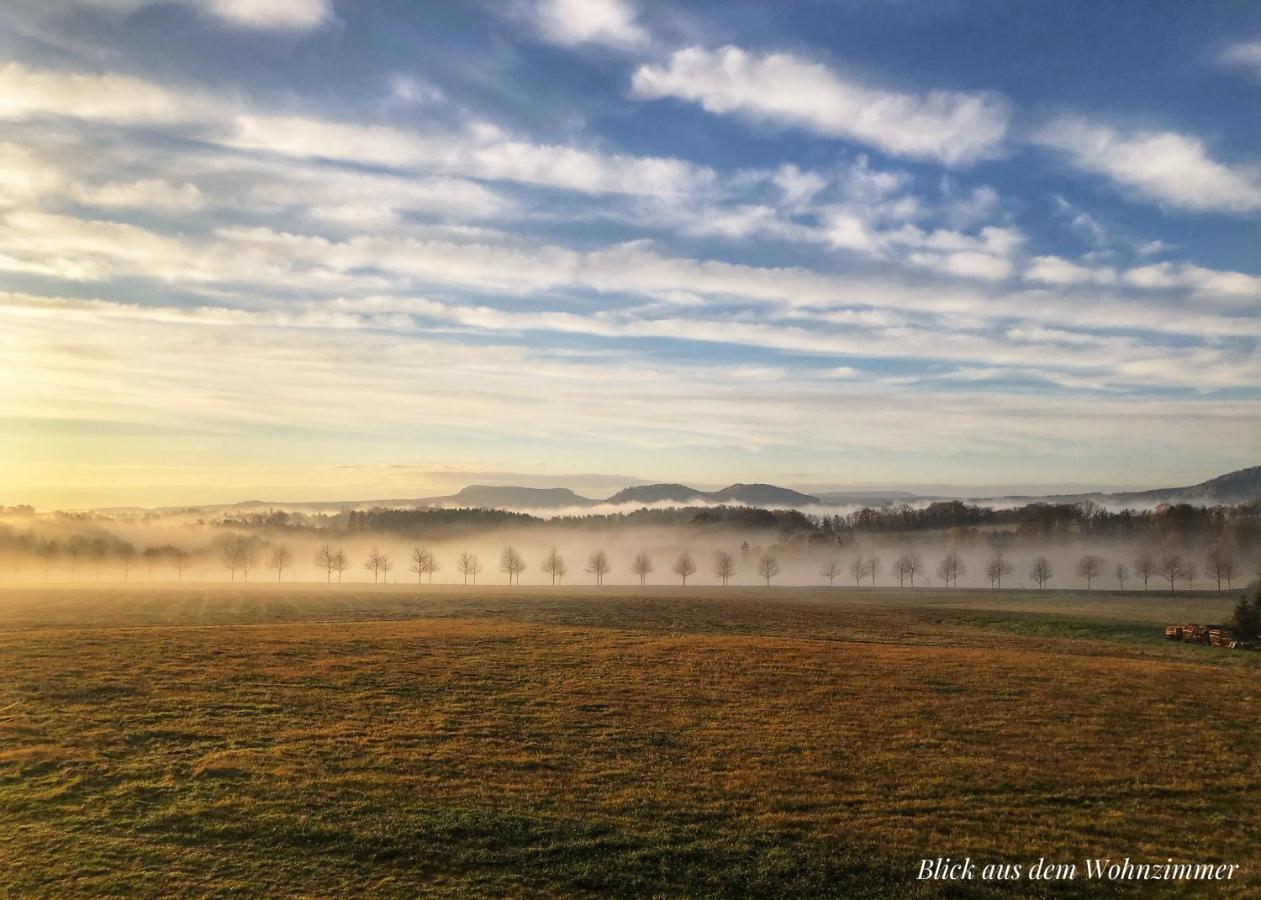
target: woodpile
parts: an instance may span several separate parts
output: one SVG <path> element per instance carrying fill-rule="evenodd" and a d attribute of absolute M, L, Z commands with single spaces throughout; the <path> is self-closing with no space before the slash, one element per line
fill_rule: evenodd
<path fill-rule="evenodd" d="M 1210 627 L 1208 633 L 1209 642 L 1211 646 L 1220 647 L 1233 648 L 1236 642 L 1231 631 L 1220 627 Z"/>
<path fill-rule="evenodd" d="M 1206 625 L 1189 623 L 1166 625 L 1165 636 L 1167 640 L 1208 645 L 1221 648 L 1254 650 L 1261 649 L 1261 643 L 1237 640 L 1231 630 L 1225 626 L 1212 624 Z"/>

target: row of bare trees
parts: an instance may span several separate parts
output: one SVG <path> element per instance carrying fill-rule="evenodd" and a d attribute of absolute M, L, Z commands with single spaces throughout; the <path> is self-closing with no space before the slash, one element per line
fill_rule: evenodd
<path fill-rule="evenodd" d="M 1180 581 L 1190 585 L 1198 575 L 1195 565 L 1176 552 L 1158 555 L 1144 550 L 1134 562 L 1134 575 L 1142 579 L 1145 591 L 1156 576 L 1166 581 L 1172 592 Z M 249 572 L 259 564 L 262 543 L 253 538 L 236 537 L 221 542 L 220 555 L 234 582 L 238 573 L 247 581 Z M 925 575 L 926 567 L 922 555 L 908 550 L 894 559 L 892 573 L 901 588 L 915 588 L 916 578 Z M 1208 554 L 1209 574 L 1229 590 L 1240 573 L 1235 559 L 1219 548 Z M 878 555 L 859 554 L 848 564 L 848 572 L 857 587 L 868 581 L 874 588 L 883 563 Z M 967 564 L 958 552 L 951 549 L 939 559 L 935 574 L 945 587 L 957 587 L 959 578 L 967 574 Z M 325 571 L 328 582 L 336 572 L 339 581 L 350 566 L 344 551 L 325 544 L 316 551 L 315 565 Z M 409 570 L 417 575 L 417 581 L 431 580 L 441 566 L 432 552 L 420 546 L 411 549 Z M 1077 560 L 1076 573 L 1090 591 L 1109 565 L 1102 557 L 1090 553 Z M 1001 588 L 1003 578 L 1012 575 L 1014 566 L 1002 551 L 995 551 L 986 562 L 984 573 L 992 588 Z M 528 563 L 514 547 L 508 546 L 500 553 L 499 570 L 507 576 L 509 585 L 517 584 Z M 569 570 L 564 557 L 553 547 L 542 560 L 541 568 L 553 585 L 562 584 Z M 363 568 L 372 574 L 374 583 L 385 580 L 394 566 L 389 556 L 374 547 L 363 562 Z M 611 559 L 602 548 L 589 554 L 585 570 L 598 586 L 612 571 Z M 734 555 L 722 550 L 714 552 L 712 572 L 725 587 L 738 572 Z M 1029 576 L 1039 589 L 1045 589 L 1055 576 L 1055 568 L 1046 556 L 1039 556 L 1030 563 Z M 463 551 L 457 559 L 457 569 L 466 584 L 475 582 L 484 569 L 477 555 Z M 757 576 L 769 587 L 781 570 L 776 555 L 765 551 L 756 561 Z M 672 562 L 671 569 L 684 586 L 699 567 L 691 553 L 684 551 Z M 282 545 L 273 548 L 267 563 L 279 580 L 294 561 L 291 552 Z M 644 585 L 656 566 L 647 552 L 640 551 L 631 561 L 630 572 Z M 829 560 L 818 573 L 832 586 L 845 570 L 839 560 Z M 1122 591 L 1131 575 L 1130 568 L 1118 561 L 1110 569 Z"/>

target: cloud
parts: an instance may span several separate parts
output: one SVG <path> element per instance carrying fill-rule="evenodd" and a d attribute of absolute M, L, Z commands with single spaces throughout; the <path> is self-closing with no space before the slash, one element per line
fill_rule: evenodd
<path fill-rule="evenodd" d="M 1115 284 L 1117 280 L 1116 273 L 1110 269 L 1080 265 L 1056 256 L 1039 256 L 1032 259 L 1022 275 L 1025 279 L 1051 285 L 1076 285 L 1089 284 L 1106 285 Z"/>
<path fill-rule="evenodd" d="M 596 43 L 627 48 L 639 47 L 648 43 L 649 35 L 636 21 L 636 12 L 633 6 L 624 0 L 537 0 L 531 10 L 533 20 L 542 37 L 553 43 L 568 46 L 589 43 Z"/>
<path fill-rule="evenodd" d="M 714 51 L 696 47 L 676 51 L 664 65 L 643 64 L 633 75 L 633 96 L 647 100 L 672 97 L 700 104 L 709 113 L 731 115 L 865 144 L 892 155 L 931 160 L 956 167 L 1001 155 L 1010 116 L 1009 104 L 994 94 L 938 90 L 918 95 L 863 86 L 820 64 L 787 53 L 757 54 L 729 45 Z"/>
<path fill-rule="evenodd" d="M 32 68 L 16 62 L 0 64 L 0 119 L 22 120 L 39 117 L 65 117 L 125 124 L 178 121 L 186 122 L 210 112 L 212 105 L 205 99 L 192 94 L 175 92 L 141 79 L 115 74 L 92 74 Z"/>
<path fill-rule="evenodd" d="M 232 25 L 250 29 L 282 31 L 307 31 L 320 27 L 333 17 L 332 0 L 203 0 L 195 6 Z"/>
<path fill-rule="evenodd" d="M 1261 277 L 1238 272 L 1216 270 L 1185 263 L 1179 264 L 1163 262 L 1157 264 L 1129 269 L 1125 274 L 1125 281 L 1137 287 L 1153 289 L 1187 289 L 1197 294 L 1244 299 L 1261 297 Z"/>
<path fill-rule="evenodd" d="M 1082 171 L 1105 176 L 1120 186 L 1149 199 L 1186 210 L 1243 213 L 1261 211 L 1261 166 L 1234 166 L 1213 160 L 1200 139 L 1173 132 L 1137 132 L 1127 133 L 1074 116 L 1065 116 L 1057 119 L 1037 130 L 1033 137 L 1035 143 L 1064 152 L 1072 166 Z"/>
<path fill-rule="evenodd" d="M 1220 58 L 1224 64 L 1246 68 L 1261 79 L 1261 40 L 1249 42 L 1239 43 L 1225 49 Z"/>

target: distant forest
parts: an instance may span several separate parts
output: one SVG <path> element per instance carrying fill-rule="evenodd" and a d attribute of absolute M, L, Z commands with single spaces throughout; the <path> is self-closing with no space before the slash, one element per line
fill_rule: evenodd
<path fill-rule="evenodd" d="M 908 504 L 863 508 L 846 515 L 820 516 L 793 510 L 771 510 L 740 506 L 647 508 L 625 513 L 542 518 L 522 513 L 491 509 L 377 509 L 326 514 L 308 514 L 277 511 L 224 517 L 216 523 L 228 527 L 348 535 L 380 533 L 437 540 L 466 536 L 497 527 L 516 526 L 598 533 L 642 526 L 669 527 L 702 530 L 758 531 L 775 534 L 781 544 L 805 542 L 843 546 L 863 536 L 940 531 L 961 542 L 983 538 L 1005 541 L 1141 540 L 1164 542 L 1171 539 L 1187 542 L 1230 539 L 1242 545 L 1261 544 L 1261 500 L 1230 506 L 1163 505 L 1150 510 L 1110 510 L 1091 502 L 1058 504 L 1041 502 L 1003 509 L 950 500 L 914 507 Z"/>

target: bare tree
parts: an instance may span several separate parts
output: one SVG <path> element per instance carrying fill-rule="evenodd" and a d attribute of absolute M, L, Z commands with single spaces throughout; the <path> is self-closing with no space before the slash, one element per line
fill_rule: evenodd
<path fill-rule="evenodd" d="M 177 572 L 177 580 L 182 583 L 182 578 L 183 572 L 187 566 L 190 556 L 189 551 L 182 548 L 175 548 L 172 553 L 172 560 Z"/>
<path fill-rule="evenodd" d="M 420 584 L 424 575 L 432 573 L 433 554 L 425 548 L 414 546 L 411 551 L 409 561 L 409 570 L 417 575 L 417 583 Z"/>
<path fill-rule="evenodd" d="M 733 555 L 725 551 L 718 550 L 714 552 L 713 565 L 713 573 L 721 582 L 723 586 L 728 586 L 731 578 L 737 571 Z"/>
<path fill-rule="evenodd" d="M 603 548 L 592 552 L 589 556 L 586 571 L 594 576 L 596 585 L 602 585 L 604 576 L 609 572 L 610 568 L 609 558 Z"/>
<path fill-rule="evenodd" d="M 344 550 L 339 549 L 334 553 L 333 566 L 338 575 L 339 584 L 341 583 L 343 575 L 350 567 L 350 562 Z"/>
<path fill-rule="evenodd" d="M 562 582 L 564 576 L 567 572 L 567 568 L 563 559 L 556 549 L 552 548 L 544 559 L 542 566 L 542 570 L 551 577 L 551 582 L 554 587 L 557 583 L 559 578 Z"/>
<path fill-rule="evenodd" d="M 1077 575 L 1085 581 L 1088 592 L 1092 589 L 1093 580 L 1101 575 L 1103 568 L 1104 560 L 1095 555 L 1087 554 L 1079 559 L 1076 569 Z"/>
<path fill-rule="evenodd" d="M 137 551 L 133 544 L 124 541 L 116 550 L 123 567 L 124 581 L 128 581 L 130 567 L 137 555 Z"/>
<path fill-rule="evenodd" d="M 317 568 L 323 568 L 326 572 L 326 582 L 331 582 L 331 577 L 337 566 L 337 552 L 328 544 L 323 544 L 317 550 L 314 559 L 315 564 Z"/>
<path fill-rule="evenodd" d="M 462 552 L 459 557 L 457 563 L 457 570 L 463 577 L 463 582 L 466 586 L 471 576 L 476 584 L 476 576 L 480 570 L 480 564 L 476 555 L 468 552 Z"/>
<path fill-rule="evenodd" d="M 1182 557 L 1174 552 L 1160 558 L 1157 569 L 1160 575 L 1168 581 L 1170 593 L 1174 591 L 1176 582 L 1185 573 L 1186 565 Z"/>
<path fill-rule="evenodd" d="M 1149 590 L 1149 579 L 1159 571 L 1153 555 L 1149 550 L 1143 550 L 1135 560 L 1135 572 L 1137 576 L 1142 578 L 1144 591 Z"/>
<path fill-rule="evenodd" d="M 1237 577 L 1239 573 L 1235 555 L 1231 548 L 1224 545 L 1220 545 L 1211 550 L 1207 558 L 1209 576 L 1216 578 L 1218 592 L 1222 589 L 1222 582 L 1226 581 L 1227 589 L 1231 588 L 1233 580 Z"/>
<path fill-rule="evenodd" d="M 363 563 L 363 567 L 373 575 L 374 583 L 378 583 L 381 578 L 385 573 L 388 558 L 375 547 L 373 547 L 370 553 Z"/>
<path fill-rule="evenodd" d="M 1040 556 L 1034 560 L 1031 567 L 1030 574 L 1037 584 L 1039 590 L 1043 590 L 1054 574 L 1054 570 L 1049 560 L 1044 556 Z"/>
<path fill-rule="evenodd" d="M 293 563 L 293 555 L 287 546 L 282 544 L 275 547 L 269 557 L 269 567 L 276 571 L 278 584 L 282 579 L 284 570 L 291 567 Z"/>
<path fill-rule="evenodd" d="M 898 579 L 899 588 L 905 587 L 905 583 L 910 573 L 910 561 L 911 553 L 905 552 L 896 557 L 893 564 L 893 575 Z"/>
<path fill-rule="evenodd" d="M 520 574 L 525 570 L 525 563 L 522 557 L 509 545 L 501 554 L 500 563 L 500 571 L 508 575 L 508 585 L 519 584 Z"/>
<path fill-rule="evenodd" d="M 1198 571 L 1194 563 L 1187 561 L 1184 566 L 1182 573 L 1187 585 L 1188 590 L 1192 589 L 1195 581 L 1198 576 Z"/>
<path fill-rule="evenodd" d="M 647 576 L 653 572 L 654 568 L 653 564 L 647 552 L 642 551 L 633 558 L 631 570 L 634 575 L 638 576 L 641 586 L 645 586 Z"/>
<path fill-rule="evenodd" d="M 243 581 L 247 582 L 250 572 L 259 565 L 260 561 L 262 546 L 260 541 L 253 537 L 241 538 L 241 547 L 240 556 Z"/>
<path fill-rule="evenodd" d="M 871 580 L 871 584 L 873 591 L 876 586 L 876 578 L 879 573 L 881 566 L 881 561 L 880 557 L 872 555 L 868 560 L 867 565 L 867 572 Z"/>
<path fill-rule="evenodd" d="M 1001 582 L 1003 577 L 1012 573 L 1013 567 L 1001 550 L 997 550 L 986 564 L 986 575 L 991 584 L 991 588 L 1001 588 Z"/>
<path fill-rule="evenodd" d="M 100 581 L 102 564 L 105 559 L 109 549 L 107 544 L 103 538 L 95 538 L 90 541 L 89 546 L 89 554 L 94 563 L 96 580 Z"/>
<path fill-rule="evenodd" d="M 939 564 L 937 574 L 947 586 L 957 587 L 957 581 L 959 576 L 966 573 L 966 567 L 957 551 L 949 550 Z"/>
<path fill-rule="evenodd" d="M 682 585 L 686 586 L 688 577 L 695 573 L 697 568 L 694 560 L 688 552 L 684 551 L 678 557 L 672 567 L 672 571 L 681 577 Z"/>
<path fill-rule="evenodd" d="M 828 583 L 830 587 L 834 586 L 835 580 L 841 573 L 842 570 L 840 562 L 836 560 L 830 560 L 821 570 L 819 574 L 823 577 L 828 579 Z"/>
<path fill-rule="evenodd" d="M 230 574 L 230 581 L 235 582 L 236 575 L 241 565 L 241 543 L 239 537 L 232 535 L 224 535 L 215 541 L 222 565 Z"/>
<path fill-rule="evenodd" d="M 765 580 L 765 584 L 769 588 L 772 580 L 780 571 L 779 563 L 773 554 L 768 552 L 762 554 L 759 559 L 757 565 L 758 574 Z"/>
<path fill-rule="evenodd" d="M 854 579 L 856 587 L 860 587 L 862 580 L 867 576 L 867 561 L 860 553 L 851 563 L 849 567 L 849 572 Z"/>
<path fill-rule="evenodd" d="M 1118 581 L 1119 586 L 1119 590 L 1124 591 L 1125 587 L 1125 581 L 1129 576 L 1129 571 L 1123 562 L 1117 562 L 1114 568 L 1114 574 Z"/>
<path fill-rule="evenodd" d="M 149 546 L 142 551 L 141 556 L 146 565 L 147 573 L 147 580 L 152 581 L 154 566 L 159 563 L 164 553 L 164 548 L 155 546 Z"/>

